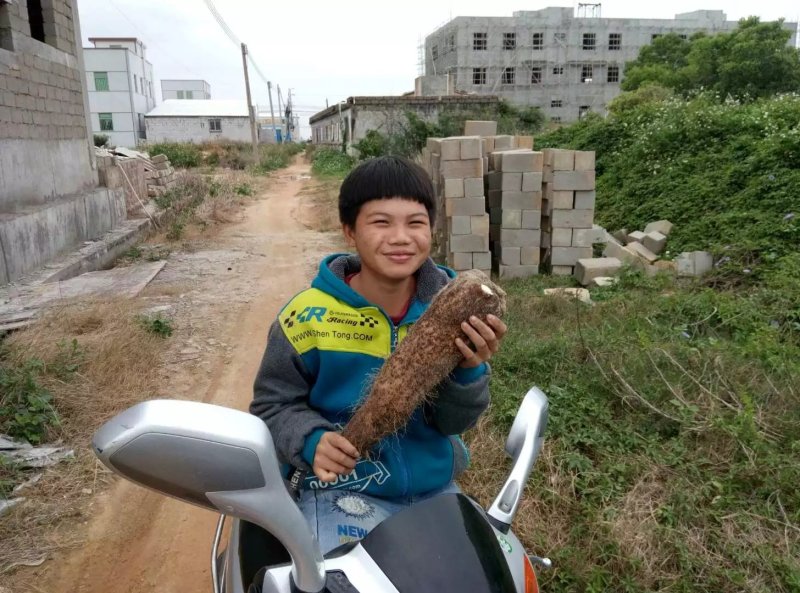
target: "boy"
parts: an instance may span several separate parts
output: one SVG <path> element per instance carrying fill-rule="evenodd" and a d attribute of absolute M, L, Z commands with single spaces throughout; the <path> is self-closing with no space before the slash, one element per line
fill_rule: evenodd
<path fill-rule="evenodd" d="M 458 435 L 473 425 L 489 403 L 487 362 L 497 350 L 507 328 L 500 319 L 490 316 L 485 323 L 474 317 L 461 325 L 471 344 L 455 341 L 465 359 L 438 387 L 435 399 L 415 412 L 403 431 L 383 440 L 366 460 L 340 433 L 383 362 L 425 310 L 436 293 L 456 274 L 451 270 L 435 265 L 430 258 L 431 230 L 436 215 L 433 188 L 424 169 L 400 157 L 382 157 L 363 162 L 348 175 L 340 188 L 339 213 L 345 238 L 358 255 L 335 254 L 324 259 L 310 289 L 301 292 L 286 305 L 270 329 L 267 348 L 254 385 L 254 398 L 249 410 L 268 424 L 281 462 L 311 472 L 303 484 L 298 504 L 317 535 L 323 554 L 345 542 L 361 538 L 385 518 L 415 502 L 445 492 L 458 491 L 453 481 L 468 465 L 468 453 Z"/>

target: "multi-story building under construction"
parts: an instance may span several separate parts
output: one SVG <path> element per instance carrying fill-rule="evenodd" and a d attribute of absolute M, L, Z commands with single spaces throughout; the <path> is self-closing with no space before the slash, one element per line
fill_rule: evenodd
<path fill-rule="evenodd" d="M 600 18 L 600 4 L 581 4 L 576 17 L 573 8 L 550 7 L 541 10 L 515 12 L 512 17 L 456 17 L 427 37 L 424 44 L 425 74 L 452 74 L 457 90 L 503 97 L 518 105 L 540 106 L 551 121 L 575 121 L 588 112 L 605 113 L 607 104 L 621 92 L 625 63 L 636 59 L 641 48 L 663 34 L 674 33 L 688 38 L 700 31 L 711 34 L 730 31 L 737 27 L 738 21 L 728 21 L 723 11 L 702 10 L 676 15 L 675 19 L 614 19 Z M 794 48 L 797 40 L 797 23 L 783 23 L 792 34 L 789 42 Z"/>

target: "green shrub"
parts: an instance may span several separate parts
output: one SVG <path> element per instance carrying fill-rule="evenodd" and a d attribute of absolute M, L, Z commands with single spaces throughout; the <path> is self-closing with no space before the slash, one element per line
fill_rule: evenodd
<path fill-rule="evenodd" d="M 190 143 L 156 143 L 148 146 L 147 150 L 151 157 L 162 154 L 166 155 L 173 167 L 186 168 L 199 167 L 202 163 L 202 155 L 200 149 L 197 145 Z"/>
<path fill-rule="evenodd" d="M 94 146 L 99 148 L 106 147 L 110 141 L 110 137 L 108 135 L 100 134 L 94 134 L 93 137 Z"/>
<path fill-rule="evenodd" d="M 338 150 L 327 148 L 318 148 L 314 152 L 312 164 L 312 172 L 317 175 L 321 176 L 340 177 L 345 177 L 353 167 L 356 159 Z"/>
<path fill-rule="evenodd" d="M 140 316 L 138 319 L 143 328 L 147 331 L 162 338 L 170 337 L 173 333 L 172 319 L 162 317 L 160 314 L 153 317 L 147 316 Z"/>
<path fill-rule="evenodd" d="M 244 182 L 234 186 L 233 190 L 237 195 L 246 196 L 251 196 L 255 193 L 253 189 L 248 183 Z"/>

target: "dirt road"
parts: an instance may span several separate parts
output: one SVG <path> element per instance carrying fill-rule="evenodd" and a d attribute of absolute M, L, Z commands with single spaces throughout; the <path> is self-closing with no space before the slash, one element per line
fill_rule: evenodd
<path fill-rule="evenodd" d="M 144 294 L 156 304 L 166 303 L 173 307 L 177 331 L 166 368 L 160 396 L 187 398 L 246 410 L 252 394 L 252 382 L 262 355 L 268 328 L 282 304 L 307 285 L 321 256 L 340 247 L 337 233 L 320 233 L 298 222 L 298 209 L 304 206 L 298 194 L 308 182 L 308 166 L 298 162 L 275 175 L 269 190 L 246 209 L 242 221 L 226 227 L 214 239 L 200 242 L 190 250 L 171 255 L 165 268 Z M 15 575 L 12 591 L 59 593 L 159 592 L 178 593 L 210 591 L 210 546 L 217 515 L 167 498 L 120 480 L 96 502 L 85 547 L 50 560 L 40 568 L 24 570 Z"/>

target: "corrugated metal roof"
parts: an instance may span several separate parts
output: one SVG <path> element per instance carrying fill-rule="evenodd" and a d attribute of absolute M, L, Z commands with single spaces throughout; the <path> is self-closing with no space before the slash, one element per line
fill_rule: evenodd
<path fill-rule="evenodd" d="M 246 101 L 242 100 L 194 100 L 168 99 L 145 115 L 148 117 L 238 117 L 249 117 Z"/>

